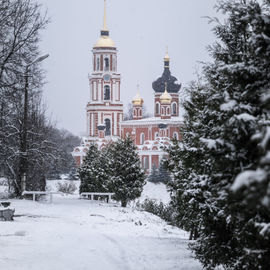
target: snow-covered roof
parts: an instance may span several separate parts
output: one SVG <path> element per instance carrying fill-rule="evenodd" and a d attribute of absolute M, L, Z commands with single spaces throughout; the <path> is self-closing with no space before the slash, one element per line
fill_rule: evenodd
<path fill-rule="evenodd" d="M 134 125 L 151 124 L 157 124 L 161 123 L 170 124 L 181 124 L 183 121 L 183 117 L 171 117 L 171 119 L 161 119 L 161 117 L 152 117 L 148 118 L 144 118 L 139 120 L 129 120 L 120 122 L 121 125 Z"/>

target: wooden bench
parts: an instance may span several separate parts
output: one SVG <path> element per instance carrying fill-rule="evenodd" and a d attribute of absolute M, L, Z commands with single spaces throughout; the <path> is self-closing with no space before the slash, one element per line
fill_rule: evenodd
<path fill-rule="evenodd" d="M 50 203 L 54 202 L 53 201 L 53 194 L 61 194 L 60 192 L 56 192 L 42 191 L 23 191 L 22 195 L 32 195 L 33 197 L 33 201 L 36 201 L 36 195 L 49 195 L 50 197 Z"/>
<path fill-rule="evenodd" d="M 4 201 L 0 201 L 0 219 L 4 220 L 5 221 L 12 221 L 13 219 L 13 218 L 15 211 L 14 209 L 6 208 L 10 206 L 10 202 Z"/>
<path fill-rule="evenodd" d="M 109 203 L 111 201 L 111 197 L 116 194 L 114 193 L 110 193 L 94 192 L 84 192 L 80 193 L 80 198 L 84 198 L 86 197 L 91 200 L 94 200 L 94 196 L 108 196 L 107 202 Z"/>

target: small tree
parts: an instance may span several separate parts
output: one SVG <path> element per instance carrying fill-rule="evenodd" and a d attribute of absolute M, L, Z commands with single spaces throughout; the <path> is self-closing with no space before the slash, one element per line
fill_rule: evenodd
<path fill-rule="evenodd" d="M 158 169 L 156 168 L 155 164 L 154 164 L 150 174 L 147 180 L 150 182 L 155 183 L 165 183 L 169 182 L 171 178 L 170 175 L 167 170 L 164 163 L 164 160 L 162 160 Z"/>
<path fill-rule="evenodd" d="M 110 171 L 110 178 L 108 187 L 111 191 L 115 193 L 115 198 L 117 201 L 121 201 L 121 206 L 126 208 L 127 202 L 133 200 L 140 196 L 144 186 L 145 182 L 145 178 L 143 170 L 141 169 L 140 162 L 136 149 L 130 137 L 125 139 L 121 139 L 114 143 L 109 146 L 106 152 L 106 155 L 108 159 L 107 163 L 109 167 Z"/>
<path fill-rule="evenodd" d="M 104 192 L 108 191 L 107 188 L 107 175 L 105 165 L 107 163 L 102 160 L 102 154 L 98 149 L 96 145 L 92 144 L 93 145 L 90 145 L 89 149 L 82 165 L 78 170 L 78 174 L 81 181 L 80 189 L 80 193 L 83 192 Z"/>

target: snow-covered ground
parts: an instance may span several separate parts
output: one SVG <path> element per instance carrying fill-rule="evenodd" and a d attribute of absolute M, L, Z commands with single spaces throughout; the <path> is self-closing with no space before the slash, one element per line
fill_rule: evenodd
<path fill-rule="evenodd" d="M 202 269 L 201 265 L 191 257 L 191 253 L 187 250 L 188 234 L 180 229 L 170 226 L 157 217 L 149 213 L 141 212 L 131 208 L 122 208 L 117 205 L 78 199 L 78 195 L 70 196 L 57 196 L 52 204 L 45 202 L 35 202 L 24 200 L 11 200 L 13 206 L 16 210 L 15 220 L 11 222 L 0 222 L 0 268 L 6 270 L 55 270 L 78 270 L 87 270 L 91 269 L 102 270 L 108 269 L 113 270 L 135 270 L 145 269 L 154 270 L 181 269 L 185 270 L 192 269 Z"/>

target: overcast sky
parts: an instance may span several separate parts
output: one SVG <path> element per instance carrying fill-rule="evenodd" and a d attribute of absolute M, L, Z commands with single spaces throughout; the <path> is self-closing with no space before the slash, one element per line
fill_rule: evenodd
<path fill-rule="evenodd" d="M 171 71 L 185 87 L 195 77 L 194 73 L 199 61 L 210 61 L 206 46 L 214 42 L 214 37 L 211 31 L 212 26 L 204 16 L 217 16 L 214 7 L 216 0 L 107 0 L 107 24 L 110 31 L 110 36 L 114 41 L 118 49 L 118 71 L 122 74 L 121 98 L 125 106 L 136 94 L 136 85 L 140 84 L 140 91 L 149 112 L 153 112 L 153 97 L 152 82 L 163 73 L 163 58 L 168 44 L 171 61 Z M 92 47 L 99 37 L 103 21 L 103 0 L 38 0 L 48 11 L 51 22 L 43 33 L 41 47 L 42 53 L 49 53 L 50 57 L 44 61 L 43 66 L 47 71 L 47 83 L 44 89 L 44 95 L 49 111 L 57 122 L 58 127 L 67 129 L 78 135 L 84 133 L 86 129 L 86 115 L 85 108 L 89 98 L 89 88 L 88 75 L 92 70 Z"/>

